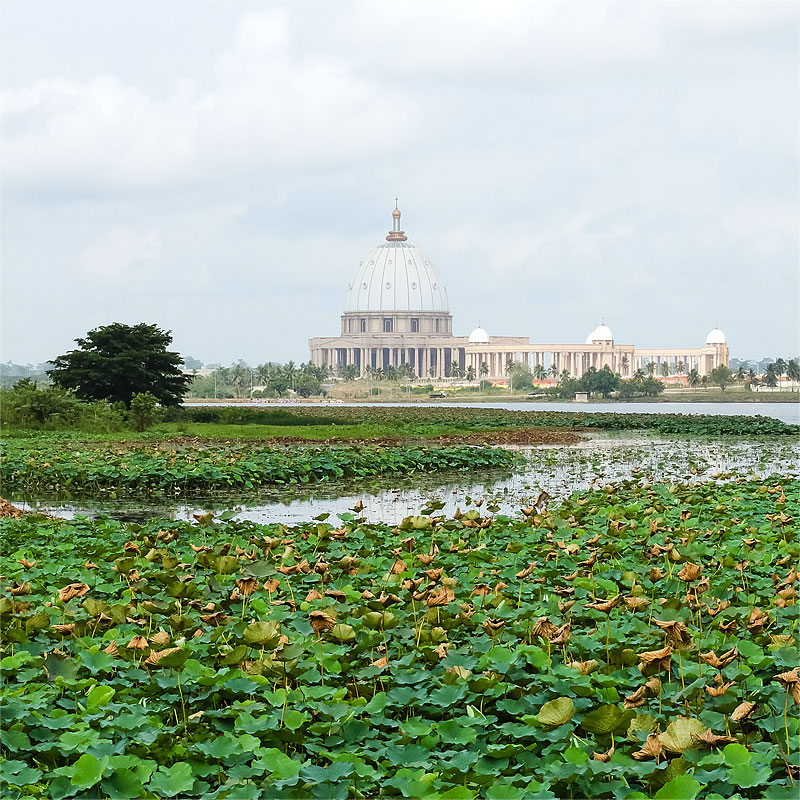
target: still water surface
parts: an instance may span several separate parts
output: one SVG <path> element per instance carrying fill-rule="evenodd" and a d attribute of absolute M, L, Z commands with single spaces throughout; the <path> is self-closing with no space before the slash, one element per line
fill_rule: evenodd
<path fill-rule="evenodd" d="M 526 452 L 527 465 L 513 473 L 489 473 L 477 479 L 473 476 L 414 476 L 404 479 L 391 478 L 360 485 L 344 484 L 312 488 L 293 487 L 265 489 L 255 494 L 209 495 L 190 500 L 144 504 L 141 500 L 124 502 L 70 502 L 40 499 L 18 504 L 29 509 L 36 508 L 61 517 L 109 515 L 123 520 L 140 520 L 156 517 L 192 520 L 192 514 L 214 509 L 237 509 L 236 518 L 263 523 L 297 524 L 323 513 L 330 513 L 332 522 L 362 499 L 366 506 L 362 515 L 372 522 L 398 523 L 404 518 L 417 513 L 433 497 L 445 502 L 444 513 L 452 514 L 459 505 L 464 510 L 466 497 L 495 499 L 502 513 L 513 514 L 544 490 L 557 500 L 579 490 L 633 478 L 643 481 L 668 481 L 727 480 L 740 476 L 800 475 L 800 442 L 777 440 L 700 440 L 689 443 L 684 439 L 646 435 L 613 435 L 597 433 L 576 444 L 518 448 Z"/>

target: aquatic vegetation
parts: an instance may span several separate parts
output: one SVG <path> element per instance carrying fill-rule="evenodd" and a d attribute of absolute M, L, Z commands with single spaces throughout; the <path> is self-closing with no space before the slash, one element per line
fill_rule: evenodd
<path fill-rule="evenodd" d="M 544 410 L 516 411 L 476 407 L 444 407 L 386 406 L 374 405 L 355 407 L 293 407 L 291 411 L 245 407 L 186 407 L 170 409 L 167 419 L 173 422 L 191 422 L 277 426 L 344 425 L 382 426 L 386 431 L 412 436 L 512 427 L 563 428 L 581 430 L 631 431 L 638 430 L 670 434 L 728 436 L 799 435 L 800 427 L 766 416 L 700 415 L 673 413 L 607 413 L 548 411 Z"/>
<path fill-rule="evenodd" d="M 473 471 L 509 467 L 523 460 L 519 454 L 499 448 L 475 446 L 415 447 L 342 446 L 277 448 L 250 441 L 149 441 L 115 444 L 73 440 L 57 437 L 11 439 L 2 443 L 0 458 L 5 492 L 33 493 L 58 491 L 79 494 L 111 492 L 116 495 L 158 493 L 168 493 L 173 496 L 216 489 L 248 489 L 264 485 L 288 485 L 385 475 L 404 475 L 445 471 Z"/>
<path fill-rule="evenodd" d="M 800 481 L 774 476 L 768 480 L 645 485 L 635 480 L 577 493 L 555 506 L 544 492 L 512 515 L 500 515 L 492 502 L 471 502 L 445 517 L 437 500 L 394 527 L 366 522 L 360 503 L 336 520 L 327 516 L 293 527 L 234 521 L 231 514 L 197 516 L 196 524 L 159 520 L 140 526 L 105 520 L 55 520 L 33 516 L 4 520 L 0 612 L 3 691 L 2 796 L 305 798 L 320 797 L 565 798 L 796 797 L 798 774 L 798 546 L 796 514 Z"/>

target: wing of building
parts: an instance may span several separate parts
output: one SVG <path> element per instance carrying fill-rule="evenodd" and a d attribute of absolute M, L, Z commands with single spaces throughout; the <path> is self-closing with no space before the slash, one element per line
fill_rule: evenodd
<path fill-rule="evenodd" d="M 433 261 L 410 242 L 400 226 L 401 212 L 396 207 L 392 214 L 393 225 L 385 239 L 360 264 L 348 287 L 340 334 L 334 337 L 316 337 L 309 340 L 311 359 L 315 365 L 338 367 L 354 364 L 362 377 L 368 368 L 381 369 L 409 364 L 418 377 L 449 378 L 457 365 L 462 377 L 471 368 L 475 376 L 496 379 L 506 379 L 508 362 L 520 362 L 534 371 L 539 366 L 553 376 L 565 373 L 578 378 L 590 367 L 601 369 L 606 366 L 626 378 L 653 363 L 657 375 L 662 375 L 662 364 L 669 364 L 671 374 L 686 374 L 694 368 L 703 376 L 719 365 L 728 363 L 729 353 L 725 335 L 716 326 L 707 336 L 705 346 L 696 348 L 645 349 L 616 343 L 610 328 L 603 323 L 590 333 L 583 344 L 542 344 L 531 342 L 528 337 L 491 336 L 479 325 L 467 336 L 455 336 L 445 281 Z"/>

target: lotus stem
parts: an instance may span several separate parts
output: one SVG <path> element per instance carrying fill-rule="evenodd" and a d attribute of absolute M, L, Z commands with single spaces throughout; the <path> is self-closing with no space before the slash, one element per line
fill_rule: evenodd
<path fill-rule="evenodd" d="M 787 760 L 790 754 L 790 742 L 788 728 L 788 719 L 787 715 L 788 709 L 788 704 L 789 690 L 788 685 L 786 689 L 784 712 L 784 723 L 786 740 L 787 754 Z"/>
<path fill-rule="evenodd" d="M 324 676 L 323 653 L 323 647 L 322 640 L 321 636 L 318 636 L 320 655 L 320 665 L 321 681 L 321 685 L 324 686 Z"/>
<path fill-rule="evenodd" d="M 184 723 L 184 728 L 188 727 L 184 698 L 182 692 L 180 676 L 180 672 L 178 669 L 177 674 L 177 680 L 180 699 Z"/>

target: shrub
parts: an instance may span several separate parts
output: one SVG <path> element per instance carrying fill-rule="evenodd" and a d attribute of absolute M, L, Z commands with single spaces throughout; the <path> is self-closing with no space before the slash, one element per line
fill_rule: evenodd
<path fill-rule="evenodd" d="M 141 432 L 152 426 L 159 418 L 159 411 L 157 398 L 149 392 L 134 394 L 131 400 L 129 419 L 136 431 Z"/>

